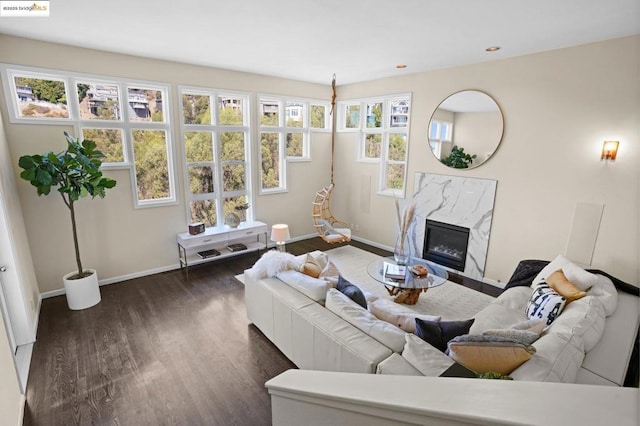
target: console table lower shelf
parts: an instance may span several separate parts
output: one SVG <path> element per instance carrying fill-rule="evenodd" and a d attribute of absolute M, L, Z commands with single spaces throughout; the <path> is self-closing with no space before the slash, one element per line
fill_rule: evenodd
<path fill-rule="evenodd" d="M 267 224 L 255 220 L 254 222 L 242 222 L 236 229 L 226 225 L 207 228 L 203 234 L 192 235 L 187 232 L 177 234 L 177 244 L 180 267 L 186 274 L 188 279 L 188 268 L 192 266 L 243 254 L 267 249 Z"/>

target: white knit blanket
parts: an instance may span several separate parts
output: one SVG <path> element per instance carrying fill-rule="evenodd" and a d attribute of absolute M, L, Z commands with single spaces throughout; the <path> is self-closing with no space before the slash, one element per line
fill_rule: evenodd
<path fill-rule="evenodd" d="M 449 281 L 442 285 L 430 289 L 425 293 L 421 293 L 419 300 L 415 305 L 398 305 L 398 309 L 402 311 L 441 316 L 443 320 L 464 320 L 472 317 L 492 301 L 493 297 L 484 294 Z M 330 259 L 339 270 L 342 276 L 363 290 L 389 300 L 393 300 L 393 297 L 389 296 L 383 284 L 370 276 L 367 271 L 367 265 L 381 257 L 377 255 L 352 246 L 344 246 L 326 251 Z"/>

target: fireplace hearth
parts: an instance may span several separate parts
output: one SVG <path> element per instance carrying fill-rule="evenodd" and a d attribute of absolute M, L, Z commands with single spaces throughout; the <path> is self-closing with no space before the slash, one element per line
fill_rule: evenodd
<path fill-rule="evenodd" d="M 423 258 L 447 267 L 463 272 L 465 269 L 469 236 L 469 228 L 459 226 L 427 219 L 425 229 L 425 234 L 423 252 Z"/>

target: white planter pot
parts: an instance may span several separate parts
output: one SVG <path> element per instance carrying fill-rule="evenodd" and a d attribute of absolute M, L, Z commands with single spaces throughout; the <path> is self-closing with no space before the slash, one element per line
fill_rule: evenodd
<path fill-rule="evenodd" d="M 82 310 L 93 306 L 97 304 L 101 301 L 101 297 L 99 289 L 97 274 L 95 270 L 89 269 L 84 270 L 92 273 L 90 276 L 79 279 L 70 280 L 68 278 L 76 274 L 78 272 L 73 272 L 65 275 L 63 278 L 67 301 L 69 309 L 74 310 Z"/>

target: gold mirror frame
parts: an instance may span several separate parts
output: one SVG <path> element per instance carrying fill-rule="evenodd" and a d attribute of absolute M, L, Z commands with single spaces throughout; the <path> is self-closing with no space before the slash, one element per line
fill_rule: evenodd
<path fill-rule="evenodd" d="M 442 163 L 448 167 L 459 169 L 469 169 L 477 167 L 485 163 L 496 151 L 501 143 L 504 131 L 504 117 L 501 107 L 493 97 L 482 91 L 473 89 L 455 92 L 442 101 L 431 115 L 427 132 L 427 137 L 432 154 Z M 451 155 L 456 146 L 455 152 Z"/>

